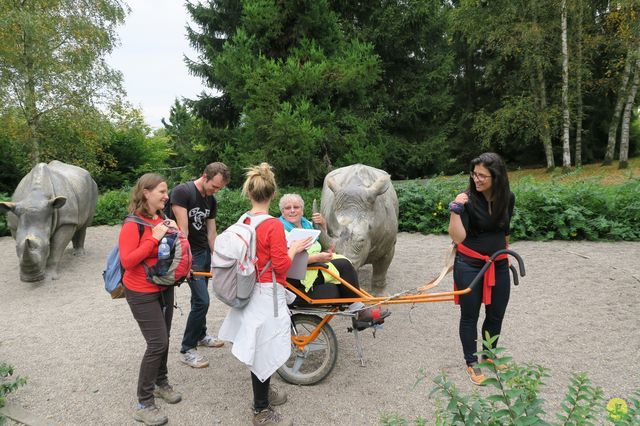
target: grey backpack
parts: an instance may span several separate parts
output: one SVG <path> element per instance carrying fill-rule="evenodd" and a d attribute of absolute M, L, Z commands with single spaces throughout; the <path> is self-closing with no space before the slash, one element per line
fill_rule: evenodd
<path fill-rule="evenodd" d="M 261 273 L 257 274 L 256 265 L 256 248 L 257 242 L 255 229 L 264 221 L 274 217 L 267 214 L 256 215 L 254 216 L 246 213 L 241 216 L 239 220 L 216 237 L 211 263 L 212 281 L 212 287 L 217 298 L 229 306 L 236 308 L 242 308 L 248 303 L 254 287 L 260 276 L 271 264 L 270 260 Z M 243 222 L 249 217 L 249 225 Z M 276 284 L 274 281 L 274 296 Z"/>

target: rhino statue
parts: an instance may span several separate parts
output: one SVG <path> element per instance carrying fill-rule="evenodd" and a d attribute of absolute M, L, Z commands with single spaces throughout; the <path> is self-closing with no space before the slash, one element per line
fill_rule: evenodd
<path fill-rule="evenodd" d="M 58 279 L 58 265 L 62 255 L 69 242 L 73 240 L 74 254 L 83 254 L 86 231 L 95 213 L 98 193 L 97 186 L 87 171 L 81 168 L 52 160 L 49 164 L 39 163 L 21 180 L 12 196 L 12 202 L 0 202 L 0 212 L 7 212 L 7 221 L 12 235 L 16 240 L 16 249 L 19 260 L 21 280 L 27 282 L 41 281 L 46 277 Z"/>
<path fill-rule="evenodd" d="M 361 164 L 356 164 L 331 171 L 325 178 L 321 198 L 321 212 L 327 223 L 328 235 L 322 234 L 321 239 L 323 246 L 333 245 L 336 253 L 342 254 L 352 261 L 353 265 L 358 268 L 366 264 L 373 264 L 372 284 L 374 289 L 382 289 L 386 284 L 386 276 L 387 270 L 394 256 L 398 225 L 398 200 L 389 175 L 385 171 Z"/>

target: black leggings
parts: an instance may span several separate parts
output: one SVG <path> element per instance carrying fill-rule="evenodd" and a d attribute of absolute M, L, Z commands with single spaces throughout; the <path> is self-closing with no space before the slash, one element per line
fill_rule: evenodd
<path fill-rule="evenodd" d="M 465 362 L 469 365 L 478 361 L 477 353 L 477 326 L 483 293 L 482 279 L 474 288 L 471 293 L 460 296 L 461 315 L 459 329 L 460 340 L 462 344 Z M 502 323 L 509 299 L 510 293 L 510 278 L 507 260 L 502 260 L 495 263 L 496 283 L 492 290 L 491 305 L 485 305 L 485 319 L 482 325 L 482 339 L 487 331 L 490 336 L 500 335 Z M 483 263 L 466 259 L 459 255 L 455 258 L 454 271 L 454 280 L 458 290 L 466 289 L 480 270 Z M 497 339 L 493 344 L 494 349 L 498 343 Z"/>
<path fill-rule="evenodd" d="M 317 271 L 318 275 L 307 295 L 313 299 L 327 299 L 344 298 L 359 297 L 353 292 L 344 285 L 324 282 L 324 277 L 321 271 Z M 340 277 L 356 288 L 359 288 L 359 284 L 357 272 L 349 260 L 344 258 L 334 259 L 330 262 L 335 266 L 339 273 Z M 303 291 L 305 291 L 304 287 L 299 280 L 288 279 L 289 282 Z M 309 304 L 298 296 L 293 304 L 297 306 L 309 306 Z"/>
<path fill-rule="evenodd" d="M 270 377 L 262 383 L 252 371 L 251 375 L 253 392 L 254 396 L 254 410 L 258 412 L 268 407 L 269 405 L 268 393 L 270 384 Z"/>

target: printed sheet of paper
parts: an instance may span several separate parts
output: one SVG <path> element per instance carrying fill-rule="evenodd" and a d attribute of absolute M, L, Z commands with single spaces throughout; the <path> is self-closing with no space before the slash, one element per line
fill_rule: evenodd
<path fill-rule="evenodd" d="M 294 241 L 307 238 L 312 236 L 312 241 L 304 248 L 307 249 L 317 240 L 321 232 L 320 230 L 312 229 L 308 229 L 294 228 L 288 233 L 286 237 L 288 246 L 290 246 L 291 242 Z"/>

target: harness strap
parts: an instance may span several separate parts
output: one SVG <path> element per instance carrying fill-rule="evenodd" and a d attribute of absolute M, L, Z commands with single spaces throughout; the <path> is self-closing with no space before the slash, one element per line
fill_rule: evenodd
<path fill-rule="evenodd" d="M 457 245 L 457 252 L 474 259 L 483 260 L 488 263 L 490 263 L 489 268 L 485 271 L 483 279 L 483 294 L 482 303 L 489 306 L 491 303 L 492 291 L 492 287 L 495 286 L 495 261 L 500 260 L 508 259 L 508 255 L 505 253 L 496 257 L 494 261 L 490 261 L 490 256 L 484 255 L 471 249 L 461 243 Z M 454 296 L 454 300 L 456 304 L 459 304 L 459 296 Z M 457 286 L 454 280 L 454 289 L 457 290 Z"/>

